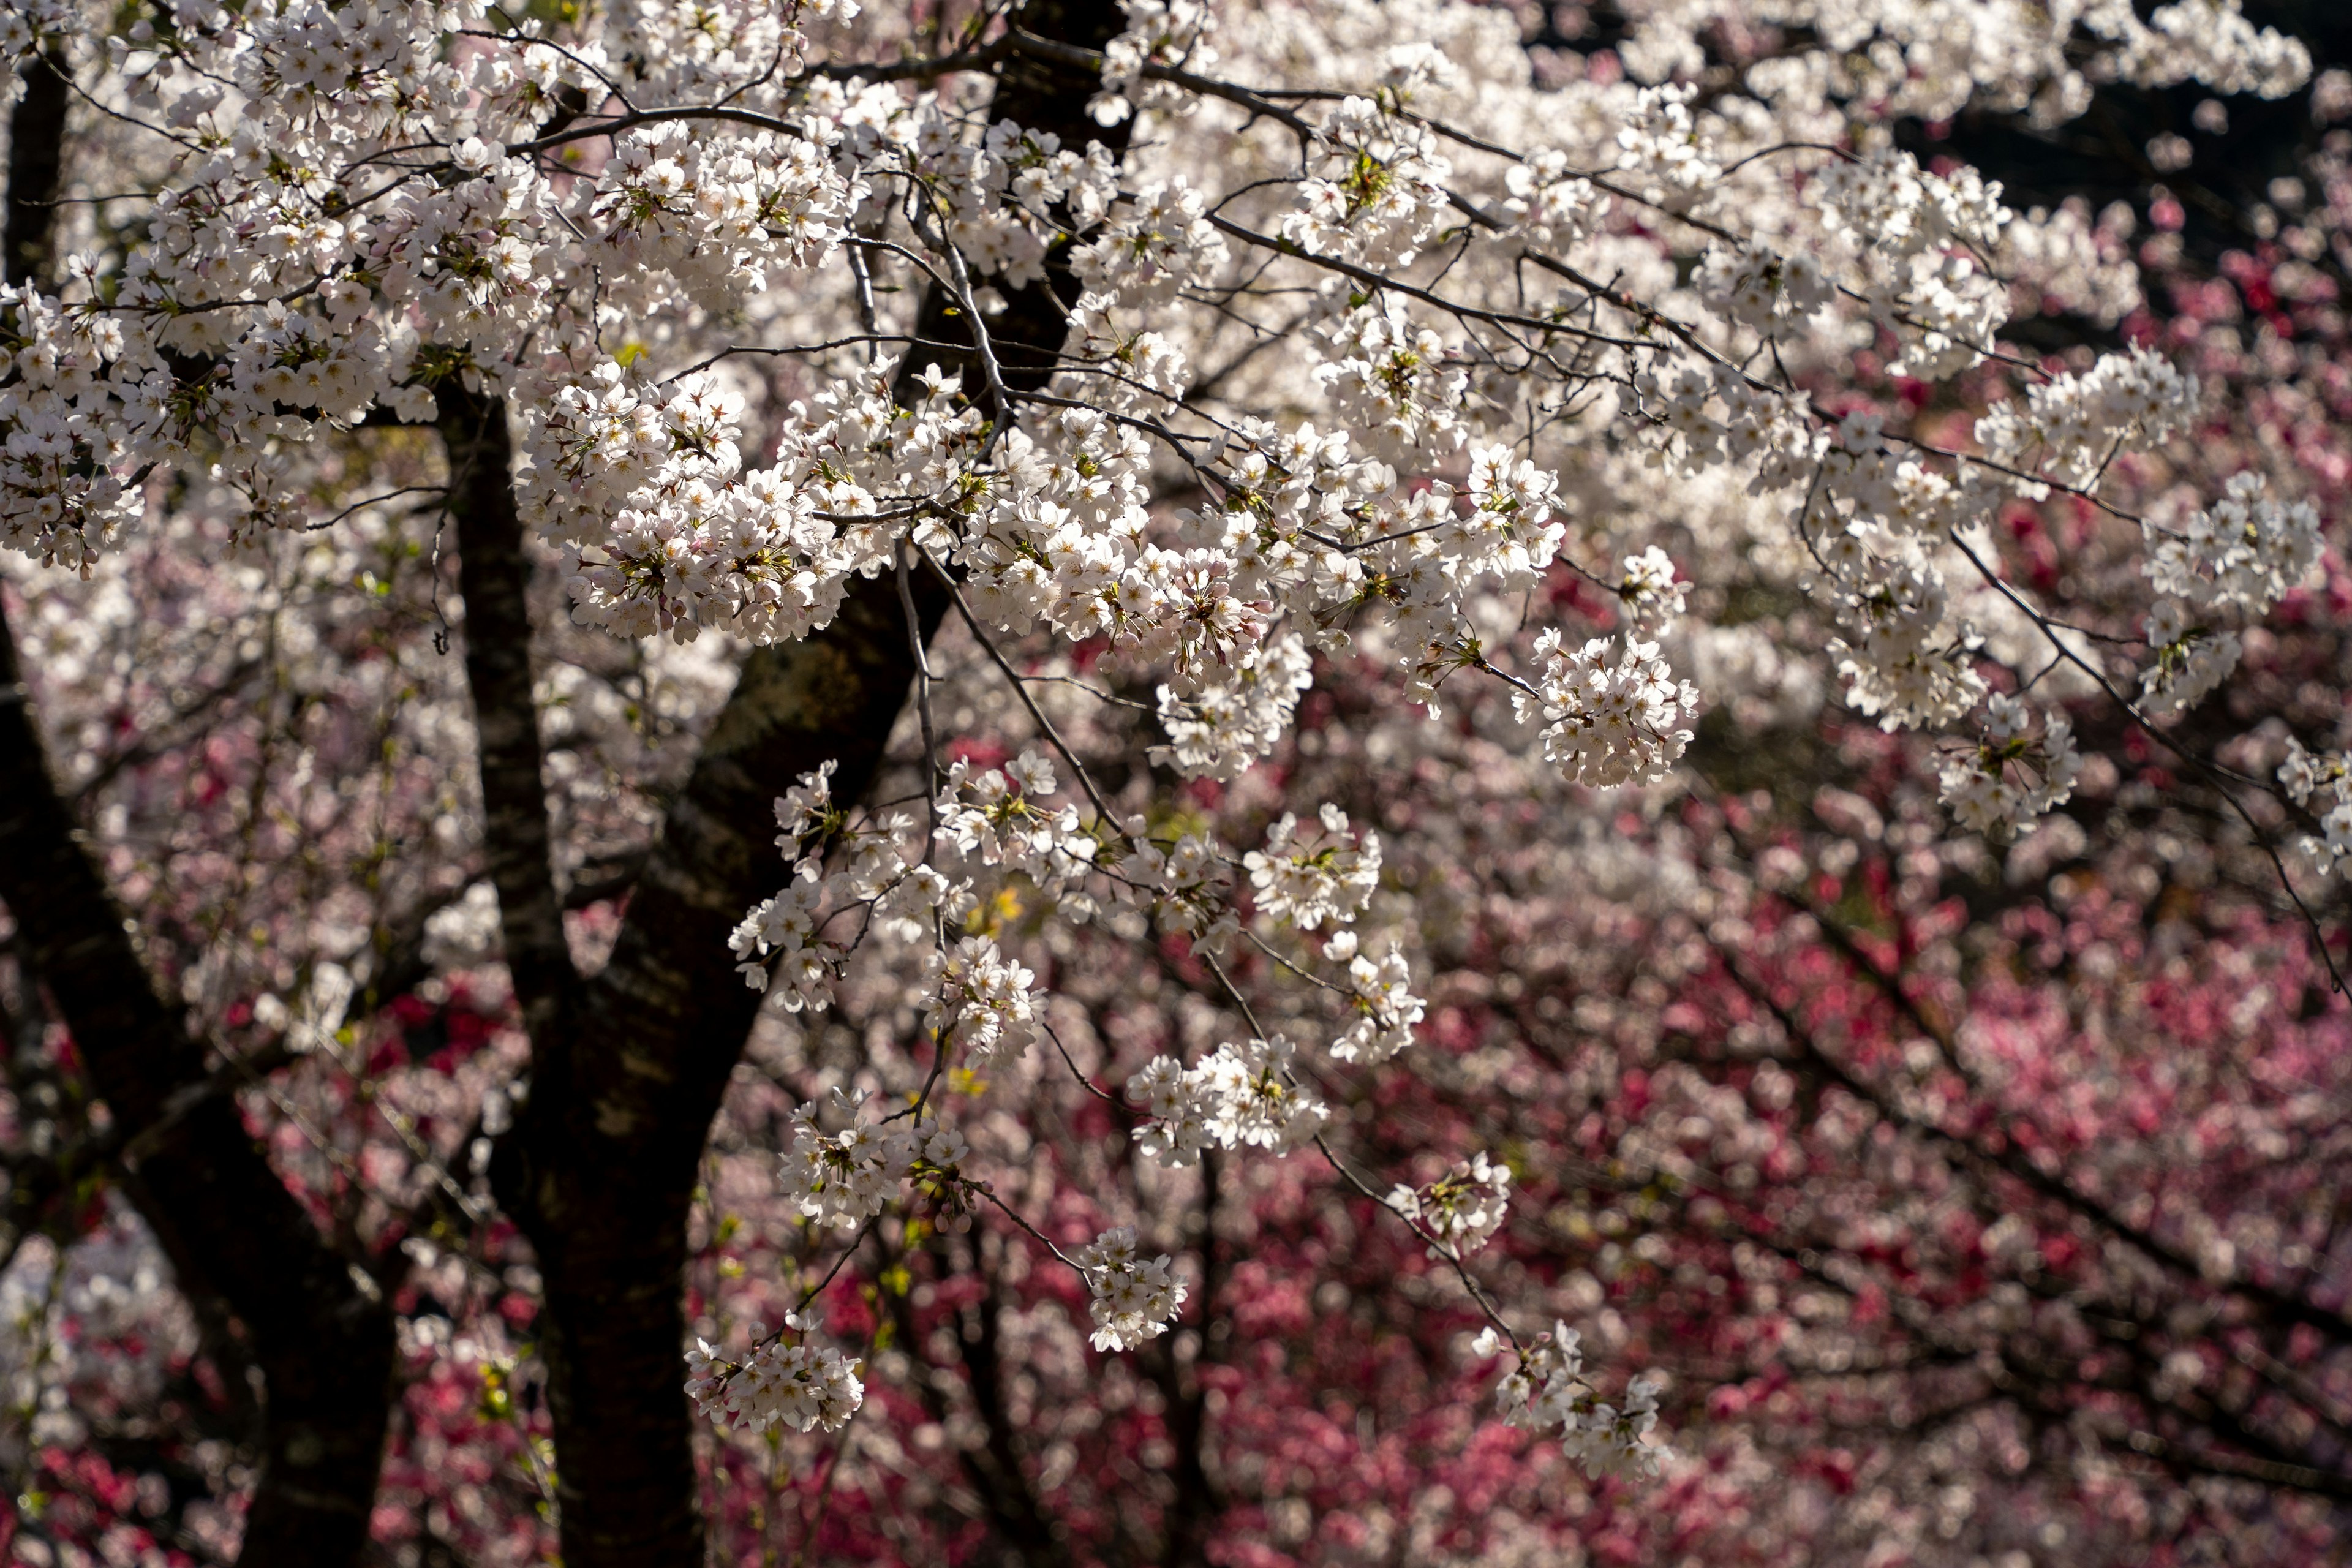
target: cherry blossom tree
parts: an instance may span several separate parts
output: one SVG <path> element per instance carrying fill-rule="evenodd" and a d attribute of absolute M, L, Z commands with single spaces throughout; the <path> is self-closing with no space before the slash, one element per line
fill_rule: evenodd
<path fill-rule="evenodd" d="M 2053 9 L 1912 1 L 1514 11 L 1464 4 L 590 6 L 17 4 L 5 252 L 0 882 L 10 924 L 14 1552 L 27 1560 L 796 1561 L 2110 1560 L 2325 1553 L 2347 1491 L 2340 879 L 2352 837 L 2336 556 L 2347 81 L 2317 29 L 2266 26 L 2221 0 Z M 2274 125 L 2260 199 L 2200 173 L 2237 108 Z M 2019 149 L 2124 123 L 2124 174 Z"/>

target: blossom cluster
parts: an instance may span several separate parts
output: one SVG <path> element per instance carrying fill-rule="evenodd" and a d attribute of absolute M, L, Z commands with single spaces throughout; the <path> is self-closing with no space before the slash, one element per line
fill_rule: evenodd
<path fill-rule="evenodd" d="M 1355 1017 L 1348 1028 L 1331 1043 L 1330 1053 L 1336 1060 L 1376 1065 L 1395 1056 L 1412 1043 L 1414 1029 L 1425 1014 L 1425 1001 L 1414 993 L 1412 968 L 1404 954 L 1392 943 L 1376 956 L 1364 952 L 1358 933 L 1344 930 L 1324 943 L 1323 957 L 1345 967 L 1342 977 Z"/>
<path fill-rule="evenodd" d="M 1298 833 L 1296 814 L 1286 813 L 1269 828 L 1264 847 L 1244 857 L 1261 914 L 1307 931 L 1349 922 L 1364 906 L 1377 884 L 1381 864 L 1379 835 L 1367 831 L 1349 839 L 1348 816 L 1337 806 L 1327 804 L 1319 809 L 1320 832 Z"/>
<path fill-rule="evenodd" d="M 2266 480 L 2258 473 L 2242 473 L 2230 479 L 2223 500 L 2191 515 L 2175 533 L 2151 521 L 2143 524 L 2151 546 L 2146 571 L 2158 593 L 2180 600 L 2199 611 L 2231 608 L 2259 617 L 2305 580 L 2320 559 L 2321 542 L 2318 514 L 2306 500 L 2283 505 L 2266 494 Z"/>
<path fill-rule="evenodd" d="M 1128 1226 L 1106 1231 L 1073 1256 L 1091 1291 L 1089 1310 L 1096 1326 L 1091 1342 L 1098 1351 L 1128 1351 L 1165 1332 L 1186 1301 L 1187 1287 L 1171 1274 L 1171 1259 L 1164 1254 L 1147 1260 L 1139 1254 L 1136 1232 Z"/>
<path fill-rule="evenodd" d="M 1329 1118 L 1328 1107 L 1297 1082 L 1292 1067 L 1297 1049 L 1286 1037 L 1224 1044 L 1190 1068 L 1169 1057 L 1156 1057 L 1129 1079 L 1124 1094 L 1151 1119 L 1135 1130 L 1135 1138 L 1146 1153 L 1177 1166 L 1194 1163 L 1204 1147 L 1255 1146 L 1284 1153 L 1314 1137 Z"/>
<path fill-rule="evenodd" d="M 761 1324 L 750 1325 L 755 1343 L 739 1363 L 704 1340 L 687 1354 L 688 1391 L 698 1412 L 719 1425 L 739 1426 L 755 1433 L 785 1425 L 803 1432 L 840 1429 L 857 1411 L 865 1401 L 859 1364 L 835 1349 L 769 1340 Z M 795 1315 L 786 1315 L 786 1331 L 800 1332 L 809 1327 Z"/>
<path fill-rule="evenodd" d="M 1389 1205 L 1432 1237 L 1431 1255 L 1458 1258 L 1482 1247 L 1502 1226 L 1507 1217 L 1511 1177 L 1508 1166 L 1493 1162 L 1483 1150 L 1465 1162 L 1458 1162 L 1437 1180 L 1415 1188 L 1400 1184 L 1389 1194 Z"/>
<path fill-rule="evenodd" d="M 2295 841 L 2301 858 L 2316 871 L 2335 870 L 2352 851 L 2352 760 L 2340 752 L 2313 752 L 2290 738 L 2286 758 L 2278 770 L 2278 779 L 2296 806 L 2308 811 L 2322 829 L 2319 836 L 2303 835 Z"/>
<path fill-rule="evenodd" d="M 1570 651 L 1556 633 L 1547 632 L 1535 645 L 1539 674 L 1531 690 L 1517 694 L 1524 719 L 1538 715 L 1546 721 L 1541 732 L 1547 758 L 1560 763 L 1577 782 L 1600 786 L 1655 784 L 1667 777 L 1694 736 L 1687 725 L 1698 706 L 1699 693 L 1689 682 L 1674 679 L 1654 642 L 1595 638 Z"/>
<path fill-rule="evenodd" d="M 779 1160 L 779 1188 L 809 1219 L 830 1228 L 851 1230 L 879 1214 L 919 1161 L 934 1170 L 954 1170 L 967 1152 L 961 1134 L 925 1118 L 904 1123 L 869 1121 L 861 1118 L 861 1099 L 835 1091 L 835 1110 L 847 1123 L 840 1132 L 828 1134 L 820 1128 L 815 1102 L 801 1104 L 792 1119 L 792 1141 Z"/>
<path fill-rule="evenodd" d="M 1031 988 L 1034 977 L 1028 968 L 1005 955 L 992 938 L 972 935 L 931 954 L 923 972 L 923 987 L 933 998 L 924 1018 L 925 1027 L 936 1033 L 941 1051 L 960 1047 L 968 1064 L 975 1069 L 1003 1058 L 1018 1058 L 1035 1038 L 1039 1000 Z"/>
<path fill-rule="evenodd" d="M 1056 793 L 1057 782 L 1052 762 L 1029 749 L 1002 769 L 973 770 L 961 759 L 949 764 L 936 802 L 937 831 L 955 861 L 1026 877 L 1051 895 L 1084 882 L 1098 847 L 1074 803 L 1048 805 L 1046 798 Z"/>
<path fill-rule="evenodd" d="M 1995 694 L 1988 699 L 1985 734 L 1980 745 L 1949 755 L 1940 770 L 1941 797 L 1965 828 L 1992 835 L 2012 834 L 2070 798 L 2082 764 L 2068 720 L 2048 718 L 2039 737 L 2030 735 L 2034 717 L 2029 705 L 2007 694 Z"/>
<path fill-rule="evenodd" d="M 1511 1426 L 1557 1436 L 1565 1454 L 1596 1478 L 1612 1475 L 1655 1474 L 1670 1451 L 1648 1439 L 1657 1422 L 1657 1396 L 1663 1385 L 1653 1378 L 1632 1379 L 1620 1405 L 1606 1404 L 1582 1375 L 1583 1359 L 1580 1332 L 1559 1322 L 1550 1331 L 1519 1351 L 1516 1366 L 1497 1384 L 1496 1401 Z M 1493 1355 L 1501 1344 L 1491 1329 L 1482 1332 L 1476 1352 Z"/>

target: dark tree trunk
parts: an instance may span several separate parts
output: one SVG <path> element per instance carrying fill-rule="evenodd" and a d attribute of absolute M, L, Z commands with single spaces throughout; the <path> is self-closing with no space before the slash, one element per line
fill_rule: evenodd
<path fill-rule="evenodd" d="M 155 1233 L 201 1320 L 224 1325 L 264 1378 L 263 1460 L 239 1561 L 249 1566 L 350 1563 L 365 1546 L 388 1410 L 393 1357 L 391 1314 L 327 1246 L 246 1130 L 233 1099 L 208 1081 L 202 1051 L 148 969 L 124 910 L 114 901 L 47 765 L 12 640 L 0 618 L 0 895 L 17 924 L 27 968 L 70 1033 L 91 1087 L 111 1113 L 124 1187 Z M 11 281 L 26 281 L 46 270 L 68 92 L 57 61 L 36 59 L 12 121 L 7 211 L 0 255 Z"/>
<path fill-rule="evenodd" d="M 761 1002 L 735 972 L 726 940 L 745 907 L 780 882 L 772 801 L 797 775 L 836 759 L 835 789 L 850 796 L 871 779 L 914 672 L 901 607 L 892 591 L 854 594 L 824 637 L 748 660 L 635 889 L 610 963 L 583 988 L 572 1030 L 538 1079 L 493 1171 L 501 1200 L 531 1237 L 548 1291 L 541 1342 L 548 1362 L 567 1564 L 700 1564 L 702 1553 L 681 1363 L 687 1214 L 707 1132 Z"/>
<path fill-rule="evenodd" d="M 682 1367 L 687 1216 L 708 1131 L 761 1001 L 737 976 L 726 940 L 744 909 L 779 883 L 772 801 L 800 774 L 833 760 L 835 798 L 856 799 L 872 780 L 917 672 L 897 580 L 888 574 L 855 585 L 835 624 L 807 641 L 754 652 L 668 817 L 604 972 L 579 988 L 566 1027 L 533 1032 L 533 1089 L 493 1165 L 494 1185 L 537 1249 L 548 1296 L 542 1332 L 557 1450 L 563 1557 L 571 1568 L 698 1568 L 705 1558 Z M 1123 152 L 1127 127 L 1100 131 L 1085 113 L 1099 80 L 1084 69 L 1018 58 L 1006 65 L 992 112 L 1081 146 L 1090 136 Z M 1067 332 L 1063 300 L 1076 296 L 1064 248 L 1048 257 L 1046 283 L 1013 291 L 990 327 L 1010 386 L 1040 385 Z M 1051 0 L 1026 9 L 1023 25 L 1037 35 L 1098 50 L 1123 25 L 1112 0 Z M 921 305 L 919 336 L 971 342 L 970 321 L 933 296 Z M 946 592 L 921 572 L 913 577 L 919 636 L 928 641 L 946 609 Z M 509 947 L 531 944 L 530 902 L 511 910 L 500 888 Z M 937 355 L 981 395 L 972 353 Z M 909 385 L 924 362 L 910 355 L 900 385 Z"/>
<path fill-rule="evenodd" d="M 8 282 L 20 284 L 44 276 L 49 268 L 54 202 L 60 182 L 62 150 L 68 95 L 64 63 L 54 52 L 28 58 L 21 69 L 23 93 L 11 115 L 7 205 L 4 235 L 0 235 L 0 260 Z"/>
<path fill-rule="evenodd" d="M 353 1562 L 365 1543 L 388 1406 L 393 1338 L 388 1310 L 358 1286 L 347 1261 L 329 1249 L 246 1130 L 232 1097 L 210 1090 L 201 1054 L 147 972 L 122 909 L 112 900 L 69 812 L 51 782 L 25 700 L 13 644 L 0 621 L 0 896 L 17 922 L 26 963 L 70 1033 L 89 1081 L 121 1130 L 122 1184 L 157 1236 L 200 1317 L 227 1325 L 243 1353 L 264 1373 L 263 1467 L 246 1526 L 243 1564 L 325 1564 Z"/>
<path fill-rule="evenodd" d="M 504 401 L 471 392 L 452 380 L 437 390 L 438 421 L 449 469 L 448 516 L 455 524 L 464 608 L 464 658 L 474 709 L 484 816 L 484 861 L 499 898 L 505 957 L 521 1023 L 532 1041 L 562 1037 L 578 977 L 571 961 L 551 863 L 551 835 L 531 667 L 531 628 L 528 602 L 530 564 L 511 481 L 511 443 Z"/>

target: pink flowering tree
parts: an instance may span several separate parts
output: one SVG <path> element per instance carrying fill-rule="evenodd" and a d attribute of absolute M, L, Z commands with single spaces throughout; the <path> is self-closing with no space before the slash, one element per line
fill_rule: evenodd
<path fill-rule="evenodd" d="M 2352 831 L 2336 575 L 2346 81 L 2317 24 L 2281 32 L 2219 2 L 2056 16 L 1954 5 L 1668 6 L 1018 5 L 136 6 L 16 0 L 0 391 L 0 898 L 7 910 L 11 1552 L 25 1561 L 761 1562 L 1998 1561 L 2312 1560 L 2336 1534 L 2347 1480 L 2340 878 Z M 2085 171 L 2029 148 L 2120 123 L 2126 151 Z M 2258 197 L 2214 172 L 2231 144 L 2267 171 Z"/>

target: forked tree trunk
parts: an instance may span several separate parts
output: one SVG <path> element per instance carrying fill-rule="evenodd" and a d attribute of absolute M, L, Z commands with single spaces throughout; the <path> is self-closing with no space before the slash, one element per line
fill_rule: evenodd
<path fill-rule="evenodd" d="M 537 1249 L 548 1299 L 540 1335 L 549 1371 L 564 1561 L 572 1568 L 701 1568 L 704 1549 L 682 1363 L 688 1213 L 708 1132 L 761 1002 L 737 976 L 726 939 L 743 910 L 779 883 L 772 802 L 799 774 L 835 761 L 836 798 L 856 799 L 873 779 L 916 673 L 897 580 L 887 574 L 855 585 L 835 622 L 819 636 L 751 655 L 665 824 L 604 970 L 564 996 L 534 1004 L 552 1023 L 534 1033 L 532 1091 L 493 1162 L 494 1185 Z M 1087 71 L 1017 58 L 1005 66 L 991 111 L 1081 147 L 1090 137 L 1123 152 L 1127 127 L 1103 131 L 1085 112 L 1099 81 Z M 1013 291 L 990 326 L 1010 385 L 1041 385 L 1067 333 L 1062 300 L 1076 293 L 1064 250 L 1048 257 L 1047 283 Z M 1025 9 L 1022 25 L 1040 36 L 1098 50 L 1123 25 L 1114 0 L 1049 0 Z M 542 910 L 553 889 L 544 861 L 499 883 L 502 924 L 510 952 L 543 952 Z M 519 555 L 521 532 L 508 495 L 503 516 L 477 518 L 467 551 Z M 942 298 L 925 299 L 917 334 L 934 341 L 968 340 L 969 323 Z M 537 735 L 507 724 L 487 728 L 515 749 L 484 758 L 485 777 L 520 778 L 519 750 Z M 919 636 L 931 637 L 946 607 L 946 594 L 920 573 L 914 579 Z M 479 682 L 477 708 L 510 701 Z M 900 385 L 908 386 L 926 361 L 910 355 Z M 468 633 L 485 626 L 468 598 Z M 958 370 L 971 355 L 936 355 Z M 480 592 L 520 592 L 486 580 Z"/>

